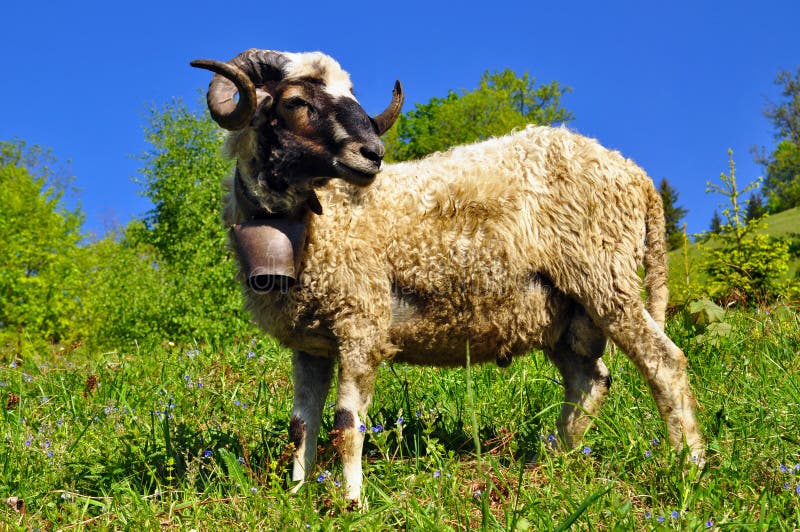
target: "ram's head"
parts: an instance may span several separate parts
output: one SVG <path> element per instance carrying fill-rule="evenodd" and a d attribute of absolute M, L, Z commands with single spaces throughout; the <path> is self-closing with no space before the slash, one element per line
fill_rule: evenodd
<path fill-rule="evenodd" d="M 216 74 L 210 83 L 207 99 L 212 118 L 223 128 L 233 132 L 238 167 L 256 197 L 312 187 L 337 177 L 359 186 L 369 185 L 379 171 L 385 150 L 379 137 L 391 127 L 401 113 L 404 93 L 399 82 L 395 83 L 391 104 L 375 118 L 369 116 L 354 97 L 349 76 L 332 58 L 320 53 L 297 54 L 251 49 L 226 62 L 205 59 L 192 61 L 192 66 L 209 70 Z"/>

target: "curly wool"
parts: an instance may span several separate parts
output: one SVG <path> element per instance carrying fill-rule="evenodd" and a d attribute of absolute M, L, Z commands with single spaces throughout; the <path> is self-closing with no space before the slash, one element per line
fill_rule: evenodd
<path fill-rule="evenodd" d="M 648 239 L 647 275 L 651 314 L 662 325 L 666 300 L 666 275 L 661 202 L 650 178 L 631 161 L 565 128 L 529 127 L 516 133 L 476 144 L 457 147 L 418 161 L 385 165 L 375 184 L 362 189 L 337 180 L 317 190 L 326 214 L 312 218 L 298 286 L 288 294 L 258 294 L 245 290 L 249 306 L 260 326 L 290 347 L 320 356 L 338 356 L 338 339 L 376 334 L 374 356 L 435 365 L 463 365 L 467 339 L 474 360 L 505 358 L 555 344 L 567 325 L 575 301 L 588 310 L 625 305 L 618 293 L 639 294 L 638 266 L 643 262 L 646 235 Z M 242 222 L 233 194 L 227 196 L 226 223 Z M 228 149 L 237 157 L 237 145 L 231 142 Z"/>

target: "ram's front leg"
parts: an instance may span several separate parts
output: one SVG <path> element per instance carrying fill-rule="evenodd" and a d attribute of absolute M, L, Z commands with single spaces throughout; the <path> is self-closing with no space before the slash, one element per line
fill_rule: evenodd
<path fill-rule="evenodd" d="M 360 357 L 354 357 L 345 352 L 340 355 L 337 404 L 334 421 L 334 445 L 342 459 L 347 498 L 361 506 L 362 466 L 362 454 L 365 428 L 364 424 L 372 396 L 377 369 L 377 365 Z"/>
<path fill-rule="evenodd" d="M 312 356 L 304 352 L 296 351 L 293 357 L 293 369 L 294 397 L 290 427 L 290 438 L 295 447 L 294 464 L 292 474 L 292 480 L 298 483 L 292 491 L 296 492 L 301 486 L 313 467 L 316 455 L 317 440 L 319 432 L 322 412 L 332 377 L 333 359 Z"/>

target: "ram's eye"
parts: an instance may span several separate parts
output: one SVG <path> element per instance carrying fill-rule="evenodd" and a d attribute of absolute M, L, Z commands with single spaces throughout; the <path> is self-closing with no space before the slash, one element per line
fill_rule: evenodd
<path fill-rule="evenodd" d="M 287 109 L 293 110 L 305 107 L 305 108 L 309 109 L 313 109 L 310 103 L 303 99 L 299 97 L 292 97 L 287 99 L 284 104 Z"/>

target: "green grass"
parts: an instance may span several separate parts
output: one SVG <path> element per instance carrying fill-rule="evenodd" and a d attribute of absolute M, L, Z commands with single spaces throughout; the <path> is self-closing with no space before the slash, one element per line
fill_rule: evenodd
<path fill-rule="evenodd" d="M 580 448 L 566 453 L 549 450 L 548 436 L 554 432 L 561 394 L 557 374 L 540 352 L 516 361 L 506 370 L 490 365 L 471 368 L 472 403 L 468 400 L 466 371 L 391 365 L 381 368 L 369 426 L 383 426 L 381 433 L 370 430 L 364 458 L 367 509 L 350 512 L 337 484 L 341 470 L 330 443 L 333 408 L 326 408 L 318 467 L 313 479 L 296 495 L 288 494 L 287 481 L 291 451 L 287 437 L 291 395 L 289 354 L 269 340 L 243 341 L 219 348 L 163 346 L 113 353 L 70 352 L 0 353 L 0 406 L 3 441 L 0 445 L 0 498 L 17 497 L 24 502 L 24 514 L 2 503 L 0 522 L 10 529 L 272 529 L 448 530 L 453 529 L 610 529 L 705 529 L 709 519 L 718 529 L 791 530 L 800 527 L 800 426 L 800 319 L 797 314 L 729 313 L 734 332 L 717 346 L 698 344 L 675 318 L 668 323 L 668 332 L 686 351 L 709 453 L 706 470 L 686 469 L 665 441 L 664 429 L 645 384 L 624 356 L 613 351 L 605 356 L 614 380 L 608 400 Z M 475 452 L 474 434 L 482 446 L 479 458 Z"/>

